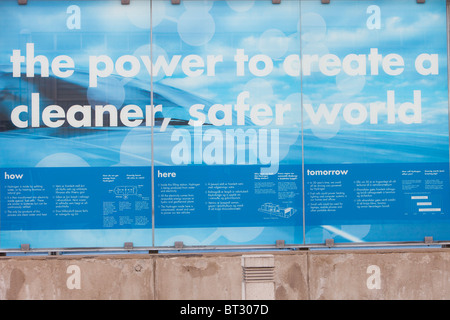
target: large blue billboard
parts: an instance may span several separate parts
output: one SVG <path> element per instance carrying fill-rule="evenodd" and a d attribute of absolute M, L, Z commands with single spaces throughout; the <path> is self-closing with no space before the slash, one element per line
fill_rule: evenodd
<path fill-rule="evenodd" d="M 139 247 L 173 246 L 176 241 L 195 246 L 246 245 L 272 245 L 279 239 L 294 245 L 311 245 L 333 239 L 337 242 L 376 242 L 421 241 L 428 235 L 437 240 L 449 240 L 449 153 L 446 1 L 431 0 L 419 5 L 414 0 L 386 1 L 332 1 L 329 5 L 316 1 L 283 0 L 279 5 L 268 1 L 214 1 L 186 0 L 177 5 L 161 0 L 133 0 L 126 6 L 115 0 L 73 1 L 33 1 L 21 6 L 10 0 L 0 2 L 0 249 L 17 248 L 26 243 L 35 248 L 119 247 L 128 241 Z"/>

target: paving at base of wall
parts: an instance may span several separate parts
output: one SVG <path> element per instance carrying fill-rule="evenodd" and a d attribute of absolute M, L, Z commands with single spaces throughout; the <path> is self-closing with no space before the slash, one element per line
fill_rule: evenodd
<path fill-rule="evenodd" d="M 357 250 L 313 250 L 257 252 L 212 253 L 134 254 L 104 255 L 10 256 L 0 256 L 0 300 L 6 300 L 81 300 L 106 300 L 110 299 L 143 300 L 315 300 L 367 299 L 371 300 L 450 299 L 450 249 L 442 248 L 436 249 L 425 248 L 421 249 Z"/>

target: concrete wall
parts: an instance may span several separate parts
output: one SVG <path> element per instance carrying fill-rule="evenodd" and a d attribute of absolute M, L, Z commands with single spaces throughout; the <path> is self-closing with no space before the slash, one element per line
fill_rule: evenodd
<path fill-rule="evenodd" d="M 450 299 L 450 249 L 434 249 L 425 248 L 402 250 L 357 250 L 283 251 L 260 253 L 157 254 L 83 255 L 0 257 L 0 300 L 31 299 L 90 299 L 191 300 L 234 300 L 271 299 L 282 300 L 355 299 Z"/>

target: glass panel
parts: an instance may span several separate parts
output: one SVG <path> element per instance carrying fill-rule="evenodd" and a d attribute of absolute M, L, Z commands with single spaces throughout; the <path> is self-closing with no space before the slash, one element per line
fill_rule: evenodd
<path fill-rule="evenodd" d="M 187 245 L 264 245 L 283 240 L 288 244 L 316 244 L 332 238 L 337 242 L 375 242 L 422 241 L 427 235 L 436 240 L 449 240 L 449 166 L 447 33 L 446 0 L 429 0 L 419 5 L 415 0 L 337 1 L 322 5 L 320 1 L 283 0 L 279 5 L 270 1 L 238 0 L 221 1 L 183 0 L 178 6 L 162 0 L 134 0 L 127 6 L 115 0 L 72 1 L 32 1 L 22 7 L 15 0 L 0 1 L 0 206 L 0 249 L 15 248 L 27 243 L 33 248 L 122 247 L 126 241 L 136 246 L 173 246 L 177 240 Z"/>
<path fill-rule="evenodd" d="M 17 248 L 24 243 L 30 244 L 31 248 L 108 247 L 123 246 L 125 242 L 132 242 L 137 246 L 151 246 L 151 161 L 150 122 L 146 116 L 146 105 L 150 105 L 150 75 L 145 63 L 150 61 L 150 1 L 134 0 L 128 7 L 115 0 L 93 1 L 30 1 L 23 7 L 14 0 L 0 2 L 0 125 L 1 233 L 0 248 Z"/>
<path fill-rule="evenodd" d="M 153 87 L 157 121 L 154 136 L 155 166 L 155 245 L 160 246 L 172 246 L 176 240 L 188 245 L 242 245 L 275 244 L 276 240 L 283 240 L 287 243 L 302 243 L 302 208 L 300 79 L 291 69 L 299 68 L 293 60 L 289 68 L 295 74 L 288 74 L 283 63 L 290 55 L 299 53 L 299 1 L 285 1 L 276 6 L 269 1 L 182 1 L 177 7 L 165 1 L 153 1 L 153 61 L 154 65 Z"/>
<path fill-rule="evenodd" d="M 447 45 L 446 4 L 445 0 L 427 1 L 424 5 L 412 0 L 384 1 L 332 1 L 326 6 L 317 1 L 301 1 L 303 86 L 305 186 L 306 222 L 306 243 L 322 243 L 330 237 L 336 242 L 423 241 L 425 236 L 432 236 L 434 240 L 449 239 L 449 167 Z"/>

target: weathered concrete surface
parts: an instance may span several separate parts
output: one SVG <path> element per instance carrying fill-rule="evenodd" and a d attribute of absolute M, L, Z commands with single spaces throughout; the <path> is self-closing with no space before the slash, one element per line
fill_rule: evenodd
<path fill-rule="evenodd" d="M 414 299 L 450 299 L 450 254 L 449 249 L 437 250 L 429 250 L 391 251 L 375 251 L 352 252 L 340 251 L 309 254 L 309 273 L 310 299 L 401 299 L 405 300 Z"/>
<path fill-rule="evenodd" d="M 362 250 L 282 251 L 266 252 L 261 260 L 261 253 L 247 253 L 170 254 L 84 255 L 0 257 L 0 300 L 33 299 L 96 299 L 185 300 L 238 300 L 245 298 L 288 300 L 351 299 L 450 299 L 450 249 L 433 249 L 426 248 L 402 250 Z M 244 280 L 243 267 L 259 268 L 255 260 L 264 264 L 264 276 L 260 279 Z"/>
<path fill-rule="evenodd" d="M 308 253 L 300 252 L 295 255 L 289 254 L 281 254 L 275 256 L 275 300 L 306 300 L 309 298 L 308 293 L 309 289 L 308 280 Z"/>
<path fill-rule="evenodd" d="M 74 299 L 78 300 L 85 299 L 154 299 L 153 261 L 147 258 L 115 257 L 97 257 L 62 256 L 60 257 L 16 257 L 12 258 L 4 257 L 0 258 L 0 299 L 4 300 L 27 299 L 44 299 L 48 300 L 59 299 Z"/>
<path fill-rule="evenodd" d="M 221 299 L 232 300 L 241 299 L 241 286 L 242 276 L 240 255 L 167 255 L 163 256 L 156 256 L 153 258 L 155 262 L 155 285 L 156 299 L 165 300 L 175 299 L 178 300 L 217 300 Z"/>

